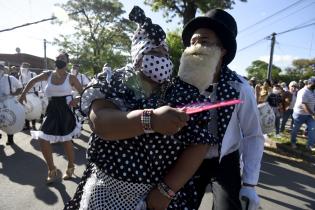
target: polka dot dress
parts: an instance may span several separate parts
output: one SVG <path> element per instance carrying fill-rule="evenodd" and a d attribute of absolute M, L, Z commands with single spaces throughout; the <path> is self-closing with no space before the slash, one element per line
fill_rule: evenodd
<path fill-rule="evenodd" d="M 237 74 L 226 67 L 224 67 L 221 71 L 220 79 L 218 84 L 217 91 L 217 97 L 218 101 L 223 101 L 237 99 L 239 98 L 239 90 L 235 89 L 233 85 L 234 82 L 241 83 L 243 82 L 238 78 Z M 235 105 L 231 105 L 231 106 L 222 107 L 217 109 L 218 117 L 218 133 L 220 140 L 220 146 L 231 118 L 233 112 L 235 107 Z"/>
<path fill-rule="evenodd" d="M 87 153 L 87 157 L 89 162 L 100 171 L 118 182 L 122 182 L 136 184 L 143 184 L 147 186 L 151 186 L 160 182 L 169 168 L 174 164 L 181 152 L 190 144 L 218 144 L 217 140 L 208 130 L 208 124 L 211 121 L 209 112 L 202 112 L 202 113 L 191 115 L 188 125 L 175 135 L 170 136 L 162 135 L 157 133 L 141 135 L 127 140 L 111 141 L 104 140 L 94 134 L 91 135 L 90 144 Z M 161 92 L 154 94 L 148 98 L 143 95 L 134 93 L 125 83 L 132 74 L 124 70 L 114 72 L 110 82 L 103 81 L 102 85 L 87 90 L 82 96 L 82 111 L 87 112 L 92 101 L 95 100 L 95 96 L 103 95 L 103 98 L 111 101 L 117 105 L 122 110 L 131 110 L 149 108 L 156 108 L 167 104 L 173 107 L 184 105 L 194 102 L 208 100 L 201 96 L 197 88 L 193 87 L 177 78 L 173 80 L 171 84 L 165 85 Z M 95 174 L 92 169 L 87 169 L 89 172 L 83 178 L 72 201 L 70 201 L 71 206 L 78 207 L 84 190 L 84 186 L 93 173 Z M 93 191 L 93 195 L 97 196 L 102 194 L 103 189 L 99 188 L 98 192 Z M 64 209 L 75 209 L 68 206 Z M 97 198 L 101 200 L 106 198 Z M 121 202 L 119 199 L 115 202 Z M 107 209 L 115 209 L 114 207 Z"/>

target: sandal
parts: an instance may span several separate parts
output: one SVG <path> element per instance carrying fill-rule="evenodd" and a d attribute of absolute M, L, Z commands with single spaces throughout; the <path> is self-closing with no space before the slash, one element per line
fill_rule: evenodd
<path fill-rule="evenodd" d="M 63 175 L 63 179 L 66 180 L 71 179 L 74 173 L 75 166 L 74 168 L 74 166 L 69 168 L 66 170 L 64 177 Z"/>
<path fill-rule="evenodd" d="M 49 170 L 48 172 L 48 176 L 46 180 L 46 183 L 49 184 L 53 182 L 57 179 L 60 177 L 58 176 L 62 173 L 56 168 L 52 170 Z"/>

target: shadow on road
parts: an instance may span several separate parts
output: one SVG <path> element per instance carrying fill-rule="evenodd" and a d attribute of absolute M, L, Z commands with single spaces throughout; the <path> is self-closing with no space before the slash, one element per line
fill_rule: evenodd
<path fill-rule="evenodd" d="M 45 182 L 46 176 L 47 174 L 45 161 L 30 152 L 26 152 L 16 145 L 16 144 L 11 146 L 14 151 L 13 155 L 7 156 L 2 151 L 0 154 L 0 159 L 2 164 L 2 168 L 0 169 L 0 173 L 7 177 L 12 182 L 17 183 L 21 185 L 29 185 L 34 187 L 33 191 L 36 197 L 40 200 L 49 205 L 52 205 L 58 202 L 58 198 L 56 194 L 49 189 Z M 54 186 L 59 191 L 65 203 L 70 197 L 65 190 L 65 186 L 61 183 Z"/>
<path fill-rule="evenodd" d="M 73 142 L 75 158 L 75 164 L 79 165 L 83 165 L 86 164 L 86 148 L 75 142 L 79 139 L 74 139 Z M 63 157 L 66 161 L 67 159 L 62 143 L 53 143 L 55 144 L 50 144 L 52 145 L 53 153 L 58 154 L 58 155 Z M 40 151 L 40 146 L 38 140 L 31 139 L 30 143 L 35 150 Z M 82 138 L 82 134 L 80 138 L 81 140 Z"/>
<path fill-rule="evenodd" d="M 271 206 L 280 206 L 287 209 L 301 210 L 304 209 L 315 209 L 315 195 L 314 191 L 315 187 L 315 181 L 314 176 L 296 172 L 291 168 L 296 168 L 305 171 L 309 172 L 311 174 L 315 174 L 314 168 L 311 167 L 307 168 L 303 165 L 289 159 L 275 156 L 265 153 L 264 153 L 260 175 L 259 183 L 257 187 L 262 189 L 266 193 L 263 195 L 259 195 L 261 199 L 271 202 Z M 212 187 L 208 186 L 206 191 L 207 193 L 212 192 L 211 188 Z M 274 197 L 275 193 L 276 195 L 287 199 L 283 200 L 279 199 L 279 197 Z M 301 203 L 304 203 L 304 208 L 301 208 Z M 297 205 L 293 205 L 296 201 Z"/>
<path fill-rule="evenodd" d="M 282 167 L 286 164 L 296 168 L 300 168 L 299 165 L 287 159 L 270 155 L 265 152 L 263 158 L 259 184 L 258 187 L 269 191 L 273 191 L 277 193 L 282 194 L 287 197 L 306 203 L 309 209 L 315 209 L 315 194 L 309 191 L 306 187 L 307 186 L 310 188 L 315 189 L 315 184 L 314 177 L 300 173 L 291 170 L 287 167 Z M 271 197 L 261 196 L 262 198 L 267 200 L 278 205 L 285 207 L 289 209 L 301 209 L 296 206 L 292 206 L 292 204 L 288 204 L 288 202 L 284 200 L 276 200 Z M 278 188 L 284 188 L 289 190 L 281 190 Z M 282 164 L 282 166 L 279 165 Z M 305 168 L 302 169 L 305 170 Z M 275 186 L 273 187 L 269 186 Z"/>

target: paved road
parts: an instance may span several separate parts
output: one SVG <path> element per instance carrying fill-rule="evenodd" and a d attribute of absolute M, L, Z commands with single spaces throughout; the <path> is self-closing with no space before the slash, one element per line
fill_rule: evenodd
<path fill-rule="evenodd" d="M 301 164 L 292 161 L 286 158 L 275 156 L 276 155 L 265 151 L 260 175 L 260 182 L 257 188 L 257 191 L 261 199 L 261 209 L 268 210 L 315 210 L 315 168 L 301 168 Z M 204 197 L 200 210 L 210 210 L 211 208 L 212 197 L 209 191 Z"/>
<path fill-rule="evenodd" d="M 74 139 L 76 158 L 76 173 L 77 177 L 72 180 L 66 181 L 61 181 L 48 186 L 44 183 L 47 174 L 47 170 L 40 151 L 38 143 L 30 137 L 28 133 L 18 133 L 15 138 L 16 144 L 11 147 L 5 145 L 6 136 L 0 140 L 0 186 L 1 191 L 0 196 L 0 210 L 58 210 L 63 208 L 64 204 L 72 197 L 79 179 L 83 172 L 85 160 L 85 149 L 87 145 L 89 133 L 88 131 L 83 131 L 82 136 L 78 139 Z M 262 209 L 271 210 L 277 210 L 294 209 L 298 210 L 307 209 L 315 209 L 315 171 L 302 169 L 292 161 L 265 153 L 261 173 L 261 181 L 258 187 L 258 192 L 261 198 L 261 205 Z M 63 171 L 66 169 L 67 163 L 61 144 L 53 144 L 55 165 Z M 211 193 L 206 193 L 200 210 L 211 209 Z"/>

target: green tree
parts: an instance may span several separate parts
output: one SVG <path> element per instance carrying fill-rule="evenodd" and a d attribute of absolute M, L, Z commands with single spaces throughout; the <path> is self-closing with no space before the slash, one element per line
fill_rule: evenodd
<path fill-rule="evenodd" d="M 260 60 L 256 60 L 252 62 L 252 64 L 248 67 L 246 68 L 247 76 L 248 78 L 255 77 L 258 81 L 262 81 L 266 79 L 267 77 L 268 65 L 269 64 L 265 62 Z M 282 69 L 274 65 L 272 65 L 272 69 L 271 76 L 272 80 L 275 80 L 280 81 L 281 79 L 281 74 L 280 76 L 281 70 Z"/>
<path fill-rule="evenodd" d="M 315 59 L 297 59 L 292 61 L 292 66 L 284 69 L 284 73 L 285 74 L 281 75 L 281 81 L 288 83 L 292 81 L 295 81 L 308 79 L 312 76 L 314 76 L 315 64 Z"/>
<path fill-rule="evenodd" d="M 299 72 L 301 77 L 301 79 L 307 79 L 314 75 L 315 65 L 315 59 L 295 59 L 297 60 L 293 60 L 292 65 L 293 63 L 293 68 L 295 72 Z"/>
<path fill-rule="evenodd" d="M 89 72 L 94 75 L 100 71 L 104 63 L 108 63 L 112 68 L 124 66 L 128 59 L 130 59 L 129 54 L 131 42 L 130 35 L 135 30 L 135 24 L 124 18 L 121 16 L 126 12 L 122 9 L 123 5 L 117 0 L 69 0 L 65 3 L 58 6 L 62 7 L 67 13 L 72 13 L 76 11 L 82 11 L 70 17 L 75 22 L 74 33 L 69 35 L 61 35 L 60 38 L 55 40 L 55 44 L 59 46 L 61 50 L 65 50 L 72 56 L 71 61 L 82 65 L 84 70 Z"/>
<path fill-rule="evenodd" d="M 215 8 L 228 9 L 232 9 L 233 4 L 235 4 L 235 0 L 206 0 L 208 1 L 202 0 L 146 0 L 143 2 L 151 7 L 153 11 L 163 10 L 164 12 L 164 17 L 166 17 L 169 22 L 176 16 L 177 16 L 183 19 L 183 24 L 185 24 L 190 20 L 195 17 L 198 10 L 203 13 L 205 13 L 211 9 Z M 239 1 L 246 2 L 248 1 L 247 0 L 241 0 Z"/>
<path fill-rule="evenodd" d="M 184 47 L 182 43 L 180 32 L 179 30 L 176 30 L 172 32 L 168 32 L 167 35 L 166 41 L 169 47 L 169 49 L 170 57 L 173 63 L 173 74 L 174 76 L 177 75 L 178 70 L 180 62 L 181 55 L 184 50 Z"/>

